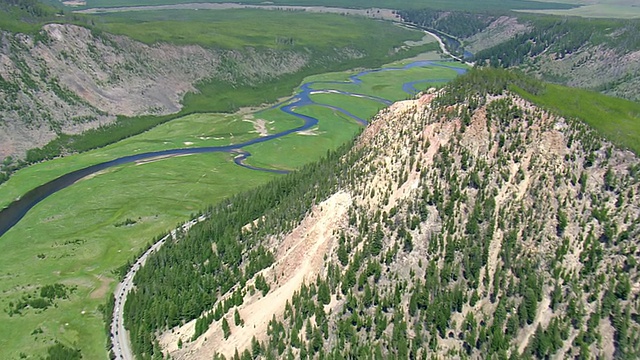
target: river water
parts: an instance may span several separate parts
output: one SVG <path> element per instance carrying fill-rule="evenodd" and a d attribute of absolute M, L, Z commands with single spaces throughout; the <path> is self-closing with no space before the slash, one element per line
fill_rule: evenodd
<path fill-rule="evenodd" d="M 23 218 L 31 208 L 49 196 L 73 184 L 83 178 L 108 168 L 151 158 L 203 153 L 222 152 L 237 154 L 234 160 L 235 164 L 252 170 L 272 172 L 282 174 L 288 172 L 283 170 L 259 168 L 243 163 L 251 154 L 242 148 L 248 146 L 273 140 L 297 132 L 307 130 L 318 124 L 318 119 L 295 112 L 296 108 L 311 105 L 323 106 L 341 112 L 366 127 L 367 121 L 356 116 L 344 109 L 338 107 L 315 103 L 309 95 L 320 93 L 338 93 L 350 96 L 367 98 L 390 106 L 392 101 L 378 97 L 367 95 L 334 90 L 314 90 L 313 85 L 350 84 L 358 85 L 362 83 L 361 77 L 371 73 L 391 71 L 402 71 L 417 67 L 434 66 L 446 67 L 454 70 L 459 74 L 465 73 L 465 69 L 460 68 L 430 61 L 416 61 L 401 67 L 389 67 L 363 71 L 349 77 L 349 81 L 320 81 L 304 83 L 300 87 L 300 91 L 293 97 L 273 106 L 286 113 L 302 119 L 305 123 L 298 127 L 277 133 L 252 139 L 242 143 L 224 146 L 185 148 L 181 148 L 130 155 L 94 165 L 68 173 L 31 190 L 5 208 L 0 211 L 0 237 L 3 235 Z M 415 95 L 418 91 L 416 84 L 447 81 L 443 79 L 423 79 L 405 83 L 402 88 L 408 95 Z"/>

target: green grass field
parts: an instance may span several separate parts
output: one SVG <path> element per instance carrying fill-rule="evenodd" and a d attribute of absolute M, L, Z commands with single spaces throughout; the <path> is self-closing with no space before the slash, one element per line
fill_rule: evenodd
<path fill-rule="evenodd" d="M 312 94 L 310 97 L 314 102 L 321 104 L 328 104 L 343 109 L 352 114 L 362 119 L 367 120 L 380 110 L 386 106 L 383 103 L 367 98 L 351 96 L 335 93 L 320 93 L 316 94 Z"/>
<path fill-rule="evenodd" d="M 202 46 L 219 48 L 264 47 L 285 49 L 309 47 L 314 48 L 351 46 L 359 48 L 379 39 L 383 40 L 382 47 L 388 39 L 395 39 L 397 35 L 406 36 L 410 32 L 405 29 L 394 26 L 380 26 L 378 22 L 363 18 L 343 16 L 335 14 L 325 14 L 301 12 L 246 9 L 229 9 L 225 10 L 166 10 L 111 13 L 94 17 L 100 28 L 110 33 L 126 35 L 139 41 L 150 44 L 160 42 L 179 44 L 197 44 Z M 292 42 L 282 42 L 277 39 L 292 39 Z M 416 32 L 416 40 L 423 36 Z M 336 31 L 336 29 L 349 29 L 349 31 Z"/>
<path fill-rule="evenodd" d="M 43 184 L 71 171 L 131 154 L 190 147 L 217 146 L 242 142 L 257 136 L 252 123 L 245 120 L 245 115 L 225 114 L 192 114 L 160 125 L 140 135 L 125 139 L 115 144 L 81 154 L 64 157 L 41 163 L 25 168 L 17 172 L 5 183 L 0 186 L 0 207 L 6 206 L 16 198 L 31 189 Z M 281 125 L 284 127 L 289 126 L 293 127 L 296 121 L 292 120 Z"/>
<path fill-rule="evenodd" d="M 577 118 L 581 119 L 605 137 L 618 146 L 631 150 L 640 155 L 640 103 L 604 95 L 596 92 L 557 85 L 547 84 L 546 89 L 542 94 L 537 96 L 522 92 L 519 92 L 522 96 L 543 107 L 548 108 L 566 117 Z"/>
<path fill-rule="evenodd" d="M 258 167 L 282 169 L 294 169 L 312 161 L 320 159 L 330 149 L 335 149 L 355 136 L 362 127 L 352 119 L 336 111 L 318 106 L 312 105 L 300 108 L 297 112 L 319 118 L 320 122 L 317 126 L 303 133 L 295 133 L 268 142 L 252 145 L 244 148 L 253 155 L 246 160 L 247 164 Z"/>
<path fill-rule="evenodd" d="M 363 76 L 364 83 L 360 85 L 354 84 L 337 84 L 331 86 L 337 90 L 373 95 L 388 99 L 404 99 L 409 96 L 397 84 L 419 79 L 444 80 L 426 84 L 424 87 L 434 86 L 438 87 L 444 84 L 447 79 L 452 79 L 456 74 L 455 70 L 444 67 L 433 66 L 433 67 L 409 69 L 405 71 L 388 71 L 371 73 Z M 347 80 L 348 76 L 332 79 L 333 74 L 324 74 L 314 77 L 309 80 L 318 81 L 335 80 L 342 81 Z M 320 83 L 311 87 L 315 89 L 323 89 L 324 85 Z M 454 63 L 448 63 L 448 65 L 465 68 L 465 65 Z M 388 67 L 395 67 L 403 63 L 396 63 Z"/>
<path fill-rule="evenodd" d="M 0 339 L 2 358 L 18 358 L 19 353 L 40 353 L 56 339 L 81 348 L 85 359 L 106 359 L 104 326 L 98 309 L 115 285 L 113 271 L 133 256 L 155 236 L 171 228 L 208 205 L 231 195 L 264 183 L 275 175 L 236 167 L 230 154 L 204 154 L 178 157 L 142 164 L 131 164 L 111 169 L 98 176 L 83 180 L 51 196 L 29 212 L 18 224 L 1 238 L 3 251 L 0 256 L 2 284 Z M 56 300 L 57 307 L 42 311 L 31 309 L 24 310 L 22 315 L 9 316 L 3 311 L 13 302 L 39 286 L 60 283 L 79 288 L 68 300 Z M 135 225 L 120 226 L 127 218 L 136 221 Z M 44 333 L 32 335 L 38 329 Z"/>
<path fill-rule="evenodd" d="M 376 7 L 396 9 L 404 9 L 429 7 L 438 9 L 461 10 L 498 10 L 521 9 L 558 9 L 571 8 L 572 5 L 553 2 L 541 3 L 543 2 L 524 0 L 487 0 L 480 2 L 464 0 L 431 0 L 427 2 L 423 0 L 408 0 L 401 2 L 393 0 L 272 0 L 269 4 L 281 5 L 328 6 L 351 8 L 367 8 Z M 192 0 L 87 0 L 87 7 L 112 7 L 158 5 L 192 3 L 197 2 Z M 242 3 L 251 4 L 265 4 L 265 2 L 258 0 L 246 0 Z M 199 2 L 229 2 L 224 0 L 205 0 Z"/>
<path fill-rule="evenodd" d="M 0 255 L 0 290 L 3 295 L 0 299 L 0 358 L 18 358 L 21 353 L 42 355 L 55 339 L 80 348 L 85 359 L 106 359 L 104 325 L 98 308 L 115 287 L 114 270 L 126 263 L 157 235 L 174 227 L 208 205 L 228 196 L 264 183 L 278 175 L 250 170 L 235 165 L 231 154 L 215 153 L 170 158 L 115 167 L 81 181 L 49 197 L 36 206 L 13 228 L 0 239 L 4 251 Z M 191 114 L 160 125 L 146 132 L 100 149 L 37 164 L 18 171 L 7 183 L 0 185 L 0 204 L 5 205 L 31 188 L 70 171 L 130 154 L 181 147 L 224 145 L 243 141 L 259 136 L 253 123 L 263 120 L 268 133 L 273 133 L 300 126 L 302 121 L 277 109 L 264 109 L 254 113 L 222 114 Z M 320 118 L 318 126 L 304 134 L 296 133 L 270 142 L 245 147 L 252 155 L 246 162 L 253 166 L 292 169 L 317 159 L 350 139 L 362 129 L 361 125 L 337 111 L 314 105 L 297 108 L 298 112 Z M 78 288 L 67 300 L 58 299 L 55 306 L 42 311 L 30 308 L 10 317 L 5 310 L 25 296 L 36 296 L 39 286 L 60 283 Z M 345 108 L 356 115 L 367 118 L 376 113 L 382 104 L 370 100 L 335 94 L 317 94 L 312 97 L 317 102 Z M 384 77 L 366 77 L 357 92 L 379 96 L 375 81 L 395 90 L 384 94 L 396 94 L 390 100 L 407 97 L 399 90 L 406 77 L 400 72 Z M 343 79 L 353 72 L 341 72 L 319 77 L 309 77 L 304 81 Z M 427 68 L 411 70 L 413 76 L 443 76 Z M 128 219 L 136 223 L 124 226 Z M 333 85 L 326 85 L 322 89 L 331 89 Z"/>

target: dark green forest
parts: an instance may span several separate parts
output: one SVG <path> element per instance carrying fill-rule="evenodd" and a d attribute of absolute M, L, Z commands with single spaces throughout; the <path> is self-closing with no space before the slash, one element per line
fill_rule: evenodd
<path fill-rule="evenodd" d="M 424 9 L 420 10 L 407 10 L 398 12 L 403 20 L 416 25 L 426 30 L 437 33 L 443 40 L 449 51 L 453 54 L 460 57 L 468 58 L 471 54 L 465 53 L 464 43 L 463 39 L 467 38 L 484 30 L 503 13 L 508 12 L 486 12 L 480 11 L 476 12 L 458 11 L 439 11 L 431 9 Z"/>

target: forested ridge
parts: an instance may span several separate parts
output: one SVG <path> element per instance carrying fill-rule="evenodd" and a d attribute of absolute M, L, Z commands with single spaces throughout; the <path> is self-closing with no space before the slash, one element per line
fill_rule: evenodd
<path fill-rule="evenodd" d="M 436 29 L 456 38 L 461 39 L 467 38 L 483 30 L 501 14 L 501 13 L 453 11 L 442 11 L 430 9 L 422 9 L 420 10 L 406 10 L 397 12 L 403 20 L 423 27 Z"/>
<path fill-rule="evenodd" d="M 534 27 L 528 32 L 516 36 L 512 39 L 497 46 L 475 54 L 475 59 L 481 64 L 485 63 L 495 66 L 509 67 L 522 64 L 531 58 L 547 52 L 561 59 L 575 52 L 583 47 L 603 45 L 616 50 L 619 54 L 640 50 L 640 20 L 609 20 L 550 17 L 537 17 L 529 19 Z"/>
<path fill-rule="evenodd" d="M 438 32 L 443 39 L 450 52 L 460 56 L 464 56 L 464 46 L 462 40 L 480 32 L 487 28 L 500 14 L 492 13 L 492 14 L 481 12 L 474 13 L 461 11 L 441 11 L 429 9 L 424 9 L 420 10 L 405 10 L 398 13 L 404 21 L 412 23 L 425 29 Z"/>
<path fill-rule="evenodd" d="M 542 91 L 538 82 L 500 69 L 474 70 L 439 92 L 392 106 L 377 116 L 353 146 L 347 146 L 321 162 L 211 210 L 212 218 L 154 254 L 135 280 L 138 290 L 126 303 L 127 322 L 140 358 L 160 356 L 161 346 L 151 335 L 200 316 L 190 337 L 181 337 L 171 351 L 171 358 L 304 358 L 323 359 L 364 358 L 428 358 L 433 357 L 487 358 L 610 357 L 629 359 L 640 357 L 638 274 L 640 163 L 633 153 L 619 150 L 577 119 L 563 119 L 538 108 L 508 91 L 511 83 L 533 91 Z M 309 208 L 339 190 L 354 197 L 344 220 L 331 228 L 333 248 L 326 254 L 322 274 L 302 285 L 271 320 L 266 334 L 256 334 L 249 347 L 236 349 L 235 353 L 203 354 L 196 352 L 208 327 L 221 329 L 225 339 L 244 326 L 244 301 L 254 301 L 255 286 L 264 297 L 282 286 L 277 278 L 264 277 L 245 287 L 248 278 L 274 261 L 269 249 L 300 223 Z M 240 230 L 253 221 L 252 231 Z"/>

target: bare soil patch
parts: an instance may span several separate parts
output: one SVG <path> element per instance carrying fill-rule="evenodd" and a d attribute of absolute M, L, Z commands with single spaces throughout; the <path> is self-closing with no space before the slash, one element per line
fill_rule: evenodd
<path fill-rule="evenodd" d="M 100 299 L 105 298 L 106 295 L 109 289 L 109 284 L 114 280 L 111 278 L 99 276 L 96 280 L 100 281 L 100 286 L 96 289 L 90 294 L 90 298 L 95 299 Z"/>
<path fill-rule="evenodd" d="M 278 319 L 282 318 L 286 303 L 303 284 L 315 281 L 316 276 L 323 272 L 326 255 L 330 254 L 336 239 L 333 232 L 346 222 L 348 209 L 352 202 L 351 194 L 344 192 L 338 192 L 323 202 L 313 207 L 311 211 L 298 227 L 276 244 L 276 263 L 260 273 L 270 282 L 271 290 L 264 298 L 259 292 L 245 298 L 244 304 L 237 308 L 244 322 L 243 326 L 234 326 L 233 309 L 225 316 L 231 327 L 231 336 L 225 340 L 221 327 L 221 321 L 214 322 L 207 332 L 198 338 L 195 342 L 183 344 L 182 350 L 177 348 L 177 339 L 182 338 L 183 342 L 193 335 L 194 321 L 164 334 L 160 338 L 161 346 L 170 353 L 173 359 L 210 359 L 215 352 L 224 355 L 228 358 L 232 357 L 236 349 L 241 353 L 246 348 L 250 346 L 253 337 L 260 341 L 266 340 L 268 323 L 274 316 Z M 254 281 L 249 281 L 246 286 L 251 286 Z"/>
<path fill-rule="evenodd" d="M 252 123 L 254 127 L 255 132 L 256 132 L 262 137 L 267 136 L 270 134 L 269 133 L 266 120 L 263 119 L 259 119 L 253 120 L 253 116 L 244 116 L 246 117 L 242 120 Z"/>

